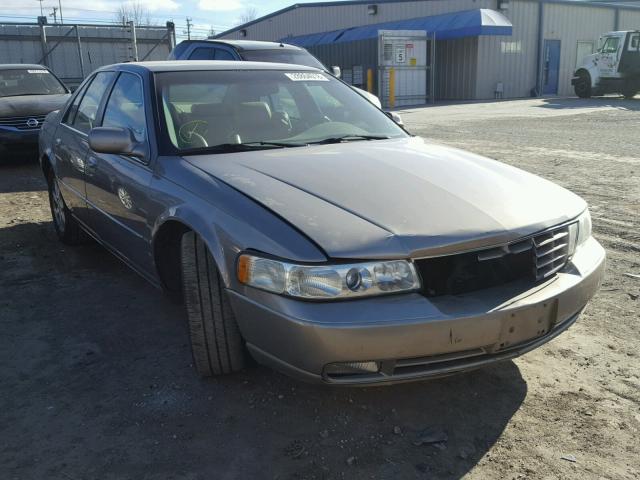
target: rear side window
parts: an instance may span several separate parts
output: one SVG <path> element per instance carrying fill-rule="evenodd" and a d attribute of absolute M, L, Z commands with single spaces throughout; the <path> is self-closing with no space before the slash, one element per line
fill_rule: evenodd
<path fill-rule="evenodd" d="M 138 142 L 143 142 L 146 138 L 146 126 L 144 105 L 143 98 L 143 88 L 141 79 L 136 75 L 124 72 L 120 74 L 115 84 L 109 99 L 106 105 L 102 126 L 128 128 L 133 132 L 135 137 Z"/>
<path fill-rule="evenodd" d="M 636 51 L 640 50 L 640 34 L 634 34 L 636 35 L 632 35 L 632 36 L 629 43 L 629 50 L 632 51 Z"/>
<path fill-rule="evenodd" d="M 189 56 L 189 60 L 214 60 L 214 49 L 209 47 L 199 47 L 195 49 Z"/>
<path fill-rule="evenodd" d="M 96 117 L 101 100 L 104 95 L 107 88 L 111 82 L 114 76 L 114 72 L 98 72 L 86 91 L 78 107 L 77 113 L 73 121 L 72 126 L 76 129 L 84 133 L 88 133 L 95 125 Z"/>
<path fill-rule="evenodd" d="M 86 90 L 93 80 L 93 77 L 77 92 L 70 106 L 66 112 L 62 121 L 62 123 L 69 125 L 72 124 L 78 109 L 79 104 L 82 99 L 84 94 Z"/>
<path fill-rule="evenodd" d="M 215 60 L 231 60 L 231 61 L 235 60 L 234 56 L 229 51 L 222 49 L 216 49 L 215 54 Z"/>

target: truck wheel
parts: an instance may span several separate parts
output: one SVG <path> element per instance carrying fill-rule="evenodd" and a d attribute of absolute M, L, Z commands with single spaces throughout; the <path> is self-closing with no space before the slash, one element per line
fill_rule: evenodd
<path fill-rule="evenodd" d="M 200 237 L 193 232 L 188 232 L 183 235 L 181 242 L 181 259 L 183 290 L 189 325 L 191 343 L 194 362 L 198 374 L 204 377 L 231 373 L 243 369 L 245 356 L 243 341 L 220 276 L 219 272 L 207 247 Z"/>
<path fill-rule="evenodd" d="M 635 97 L 637 95 L 638 91 L 638 86 L 634 84 L 629 86 L 629 84 L 624 87 L 622 91 L 622 95 L 627 99 L 631 99 Z"/>
<path fill-rule="evenodd" d="M 579 78 L 574 87 L 575 92 L 578 97 L 583 98 L 591 98 L 592 94 L 591 79 L 590 75 L 586 72 L 581 72 L 578 74 Z"/>
<path fill-rule="evenodd" d="M 82 243 L 85 238 L 83 233 L 77 221 L 72 215 L 65 203 L 61 193 L 58 181 L 52 169 L 51 168 L 47 177 L 49 202 L 54 226 L 57 235 L 62 242 L 68 245 L 76 245 Z"/>

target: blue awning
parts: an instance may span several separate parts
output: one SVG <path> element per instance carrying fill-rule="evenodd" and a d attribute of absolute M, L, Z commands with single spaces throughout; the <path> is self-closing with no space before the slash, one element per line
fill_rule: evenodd
<path fill-rule="evenodd" d="M 424 30 L 428 33 L 435 33 L 437 40 L 446 40 L 485 35 L 512 35 L 512 22 L 502 14 L 494 10 L 485 9 L 470 10 L 440 15 L 387 22 L 332 31 L 283 38 L 279 41 L 304 47 L 347 42 L 376 38 L 379 30 Z"/>

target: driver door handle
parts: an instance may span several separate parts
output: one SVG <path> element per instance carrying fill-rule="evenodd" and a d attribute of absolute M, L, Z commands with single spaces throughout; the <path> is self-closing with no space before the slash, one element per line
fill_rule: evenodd
<path fill-rule="evenodd" d="M 62 144 L 61 143 L 61 139 L 60 138 L 56 138 L 55 140 L 55 144 L 58 145 Z"/>

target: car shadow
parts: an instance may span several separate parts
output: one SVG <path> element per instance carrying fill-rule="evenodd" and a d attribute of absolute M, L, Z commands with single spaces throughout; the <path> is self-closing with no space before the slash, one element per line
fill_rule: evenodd
<path fill-rule="evenodd" d="M 200 380 L 193 369 L 183 306 L 173 303 L 93 242 L 74 248 L 59 244 L 49 223 L 21 224 L 1 229 L 0 256 L 4 272 L 0 280 L 3 334 L 0 338 L 0 379 L 0 421 L 6 441 L 0 445 L 0 463 L 7 472 L 30 478 L 355 478 L 461 478 L 480 462 L 501 435 L 527 395 L 527 386 L 514 362 L 505 362 L 477 371 L 431 381 L 366 388 L 339 388 L 301 383 L 263 367 L 252 365 L 236 375 Z"/>

